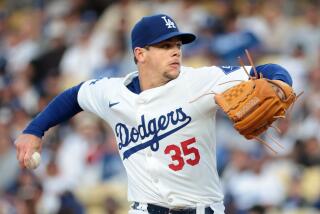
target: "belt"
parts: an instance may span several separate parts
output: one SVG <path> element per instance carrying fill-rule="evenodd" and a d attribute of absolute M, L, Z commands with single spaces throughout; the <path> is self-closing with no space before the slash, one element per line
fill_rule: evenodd
<path fill-rule="evenodd" d="M 147 204 L 147 207 L 146 207 L 149 214 L 196 214 L 196 209 L 194 208 L 187 208 L 175 209 L 171 209 L 164 207 L 152 204 Z M 214 212 L 210 207 L 206 207 L 205 210 L 205 214 L 214 214 Z M 135 201 L 132 207 L 133 209 L 137 209 L 139 205 L 139 203 Z"/>

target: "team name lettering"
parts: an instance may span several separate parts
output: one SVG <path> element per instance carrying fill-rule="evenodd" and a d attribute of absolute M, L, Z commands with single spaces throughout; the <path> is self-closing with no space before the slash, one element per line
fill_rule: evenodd
<path fill-rule="evenodd" d="M 150 147 L 152 151 L 157 151 L 159 148 L 159 141 L 172 134 L 184 127 L 191 121 L 191 117 L 186 114 L 182 109 L 183 108 L 179 108 L 174 111 L 171 111 L 165 115 L 162 115 L 157 118 L 154 118 L 148 121 L 147 122 L 144 115 L 141 116 L 141 120 L 138 126 L 129 128 L 123 123 L 116 123 L 115 129 L 116 135 L 119 141 L 119 150 L 125 149 L 128 145 L 137 143 L 137 142 L 146 138 L 153 137 L 151 139 L 141 144 L 136 145 L 127 150 L 123 154 L 123 159 L 127 159 L 133 154 L 145 148 Z M 174 128 L 167 130 L 168 126 L 173 124 Z"/>

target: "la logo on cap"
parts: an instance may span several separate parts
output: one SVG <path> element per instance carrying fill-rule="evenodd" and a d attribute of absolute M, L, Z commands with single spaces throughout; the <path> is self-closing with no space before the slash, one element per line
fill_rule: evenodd
<path fill-rule="evenodd" d="M 165 16 L 160 17 L 164 20 L 168 29 L 172 28 L 176 28 L 175 23 Z"/>
<path fill-rule="evenodd" d="M 132 51 L 137 47 L 142 48 L 149 45 L 154 45 L 161 42 L 175 37 L 179 39 L 183 44 L 187 44 L 193 42 L 197 37 L 191 33 L 186 33 L 180 32 L 177 25 L 171 17 L 165 14 L 157 14 L 155 15 L 142 17 L 141 20 L 136 23 L 131 32 Z"/>

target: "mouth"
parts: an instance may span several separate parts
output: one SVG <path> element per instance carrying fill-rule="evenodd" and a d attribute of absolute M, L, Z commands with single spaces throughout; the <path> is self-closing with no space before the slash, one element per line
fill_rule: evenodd
<path fill-rule="evenodd" d="M 176 68 L 180 68 L 180 63 L 178 62 L 173 62 L 169 64 L 171 66 L 169 67 Z"/>

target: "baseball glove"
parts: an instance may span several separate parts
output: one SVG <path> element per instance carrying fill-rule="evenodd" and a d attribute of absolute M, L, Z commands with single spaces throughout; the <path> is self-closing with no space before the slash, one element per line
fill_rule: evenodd
<path fill-rule="evenodd" d="M 288 109 L 297 97 L 292 88 L 287 84 L 279 80 L 270 80 L 263 78 L 259 79 L 251 79 L 247 81 L 244 81 L 237 85 L 232 87 L 220 94 L 215 95 L 214 99 L 217 103 L 233 122 L 236 130 L 247 139 L 251 139 L 256 138 L 270 127 L 275 120 L 279 118 L 284 118 Z"/>

